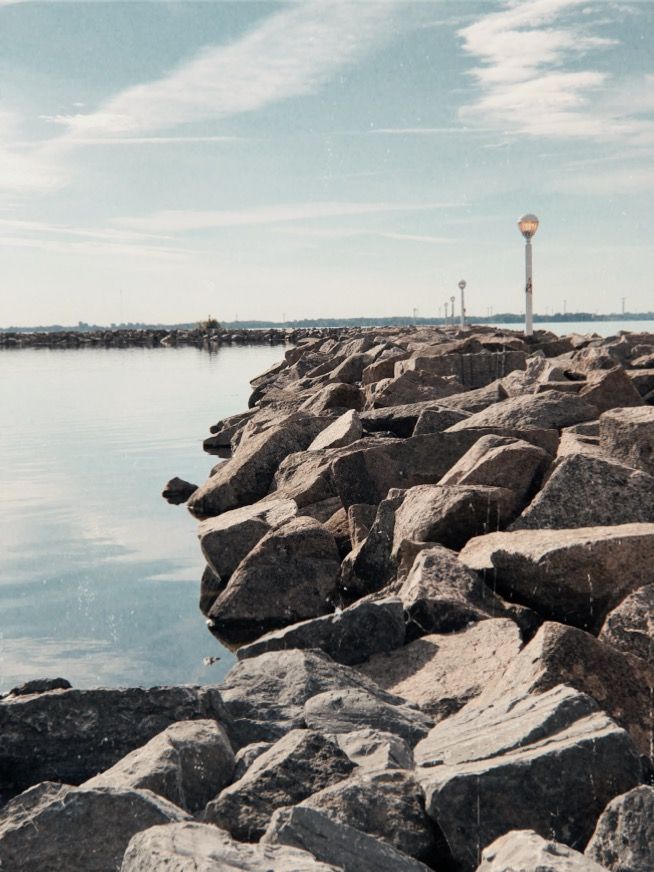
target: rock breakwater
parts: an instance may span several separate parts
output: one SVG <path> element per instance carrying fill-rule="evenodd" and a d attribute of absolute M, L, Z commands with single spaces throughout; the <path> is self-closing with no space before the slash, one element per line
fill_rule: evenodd
<path fill-rule="evenodd" d="M 652 872 L 654 844 L 651 838 L 654 663 L 654 368 L 654 335 L 558 336 L 540 331 L 528 339 L 507 330 L 374 329 L 298 335 L 281 362 L 253 380 L 250 408 L 212 426 L 204 449 L 223 458 L 201 486 L 173 478 L 164 493 L 195 515 L 205 566 L 199 602 L 215 636 L 237 647 L 238 661 L 219 687 L 79 691 L 60 680 L 18 688 L 0 701 L 0 776 L 7 803 L 0 812 L 0 866 L 16 870 L 107 872 L 222 870 L 509 872 Z"/>

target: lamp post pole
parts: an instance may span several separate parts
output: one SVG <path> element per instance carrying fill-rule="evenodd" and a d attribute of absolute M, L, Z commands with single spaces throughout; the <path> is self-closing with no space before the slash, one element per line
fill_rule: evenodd
<path fill-rule="evenodd" d="M 532 262 L 532 249 L 531 240 L 538 228 L 539 224 L 538 218 L 533 213 L 527 213 L 520 218 L 517 223 L 521 233 L 526 240 L 525 251 L 525 270 L 526 274 L 525 293 L 525 328 L 524 332 L 525 336 L 533 336 L 533 285 Z"/>
<path fill-rule="evenodd" d="M 461 328 L 465 328 L 465 304 L 464 291 L 466 287 L 467 282 L 463 279 L 459 281 L 458 286 L 460 290 L 461 303 L 460 320 L 460 324 Z"/>

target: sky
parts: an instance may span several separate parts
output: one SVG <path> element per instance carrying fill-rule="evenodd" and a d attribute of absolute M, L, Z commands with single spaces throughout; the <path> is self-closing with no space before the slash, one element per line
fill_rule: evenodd
<path fill-rule="evenodd" d="M 284 3 L 243 0 L 93 2 L 0 0 L 0 326 L 58 323 L 188 322 L 212 315 L 220 320 L 410 315 L 437 316 L 464 277 L 469 313 L 524 311 L 524 245 L 515 223 L 520 214 L 534 211 L 541 221 L 534 243 L 534 311 L 620 312 L 654 310 L 654 262 L 650 218 L 654 179 L 654 0 L 302 0 Z"/>

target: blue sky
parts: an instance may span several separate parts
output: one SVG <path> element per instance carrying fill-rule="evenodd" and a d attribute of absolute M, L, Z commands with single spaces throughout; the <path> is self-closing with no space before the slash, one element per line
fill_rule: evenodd
<path fill-rule="evenodd" d="M 627 310 L 654 309 L 650 208 L 654 187 L 654 2 L 599 0 L 301 0 L 297 2 L 65 2 L 0 2 L 0 324 L 189 320 L 212 314 L 221 319 L 267 319 L 419 313 L 436 316 L 463 276 L 470 312 L 522 311 L 523 245 L 514 221 L 522 212 L 534 211 L 542 221 L 534 243 L 534 309 L 618 311 L 625 295 Z"/>

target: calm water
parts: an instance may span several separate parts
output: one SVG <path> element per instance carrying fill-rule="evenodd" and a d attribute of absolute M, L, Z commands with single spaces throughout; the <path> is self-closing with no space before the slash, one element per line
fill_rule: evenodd
<path fill-rule="evenodd" d="M 234 660 L 209 634 L 196 602 L 203 563 L 196 537 L 196 525 L 184 506 L 170 506 L 159 496 L 164 484 L 173 474 L 201 484 L 216 459 L 202 453 L 201 441 L 214 421 L 246 408 L 250 379 L 282 357 L 283 347 L 226 348 L 213 355 L 196 349 L 22 350 L 0 352 L 0 593 L 0 692 L 30 678 L 61 675 L 77 686 L 206 682 L 219 680 Z M 205 667 L 203 657 L 220 655 L 220 662 Z"/>

